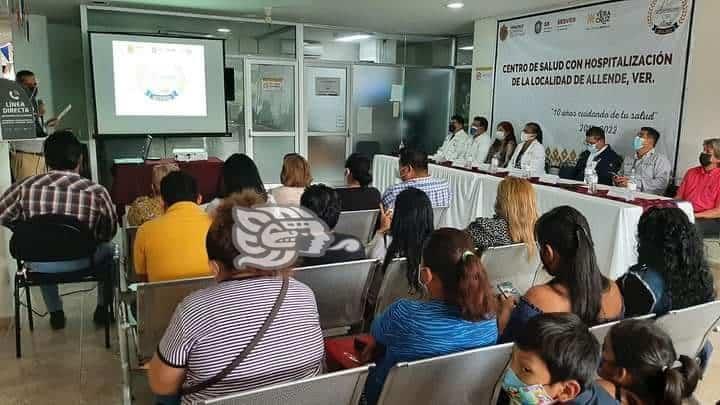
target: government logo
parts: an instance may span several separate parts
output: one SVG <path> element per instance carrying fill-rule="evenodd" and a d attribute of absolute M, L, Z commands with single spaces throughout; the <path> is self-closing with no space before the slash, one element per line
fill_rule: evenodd
<path fill-rule="evenodd" d="M 649 28 L 658 35 L 663 35 L 670 34 L 677 30 L 688 18 L 689 14 L 689 6 L 690 0 L 650 0 L 647 20 Z"/>

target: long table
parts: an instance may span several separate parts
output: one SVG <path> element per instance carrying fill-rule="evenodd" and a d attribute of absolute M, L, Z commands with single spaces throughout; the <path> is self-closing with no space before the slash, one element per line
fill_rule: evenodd
<path fill-rule="evenodd" d="M 644 209 L 637 205 L 586 194 L 547 185 L 534 184 L 538 206 L 541 214 L 561 205 L 570 205 L 584 214 L 588 221 L 593 236 L 599 267 L 604 274 L 614 279 L 625 273 L 627 269 L 637 261 L 636 244 L 637 225 Z M 438 165 L 430 164 L 430 175 L 448 180 L 453 194 L 450 206 L 444 214 L 441 225 L 463 229 L 477 217 L 493 217 L 498 184 L 502 181 L 501 177 Z M 398 159 L 391 156 L 375 155 L 373 165 L 374 184 L 381 192 L 391 185 L 400 181 L 398 177 Z M 678 206 L 694 221 L 693 209 L 689 203 L 679 201 Z M 639 193 L 638 198 L 657 199 L 661 197 Z"/>

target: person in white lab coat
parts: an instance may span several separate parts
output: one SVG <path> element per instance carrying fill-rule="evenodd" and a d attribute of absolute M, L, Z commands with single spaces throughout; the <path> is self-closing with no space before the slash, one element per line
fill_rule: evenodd
<path fill-rule="evenodd" d="M 487 132 L 488 122 L 486 118 L 477 116 L 473 120 L 473 122 L 470 128 L 470 139 L 463 153 L 458 160 L 461 160 L 469 164 L 478 164 L 483 163 L 490 147 L 492 143 L 493 139 Z"/>
<path fill-rule="evenodd" d="M 464 131 L 464 126 L 465 122 L 464 118 L 458 115 L 454 115 L 451 119 L 449 127 L 449 132 L 443 144 L 430 159 L 440 162 L 445 161 L 453 161 L 461 158 L 470 140 L 470 136 Z"/>
<path fill-rule="evenodd" d="M 516 149 L 509 163 L 508 167 L 512 168 L 521 169 L 529 165 L 534 176 L 538 176 L 544 174 L 545 170 L 545 149 L 542 143 L 543 137 L 542 128 L 536 123 L 532 122 L 526 124 L 521 135 L 522 142 Z"/>

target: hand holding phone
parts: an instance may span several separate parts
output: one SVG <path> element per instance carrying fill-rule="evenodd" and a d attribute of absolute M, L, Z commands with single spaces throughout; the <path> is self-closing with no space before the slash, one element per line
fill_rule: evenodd
<path fill-rule="evenodd" d="M 519 291 L 515 288 L 511 282 L 503 282 L 499 284 L 498 283 L 497 288 L 502 296 L 507 299 L 508 298 L 515 296 L 519 296 L 521 295 Z"/>

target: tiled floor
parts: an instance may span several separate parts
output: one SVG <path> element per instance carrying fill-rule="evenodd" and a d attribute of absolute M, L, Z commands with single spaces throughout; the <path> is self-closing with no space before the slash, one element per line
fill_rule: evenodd
<path fill-rule="evenodd" d="M 12 327 L 0 335 L 0 405 L 11 404 L 50 404 L 54 405 L 77 404 L 103 404 L 112 405 L 122 403 L 121 374 L 116 328 L 112 328 L 112 347 L 109 351 L 104 348 L 104 334 L 102 328 L 96 328 L 92 321 L 92 316 L 95 306 L 95 291 L 63 297 L 68 324 L 63 331 L 51 331 L 47 317 L 43 318 L 35 317 L 35 332 L 30 333 L 23 318 L 22 340 L 23 344 L 23 359 L 15 359 L 14 331 Z M 720 397 L 720 352 L 716 349 L 704 381 L 700 385 L 696 395 L 701 404 L 714 404 Z M 33 296 L 36 310 L 45 311 L 39 291 L 34 291 Z M 146 393 L 134 403 L 150 405 L 145 387 L 138 387 Z M 61 288 L 62 293 L 90 287 L 71 285 Z M 720 349 L 720 333 L 712 333 L 713 346 Z M 720 284 L 720 271 L 715 277 Z"/>

